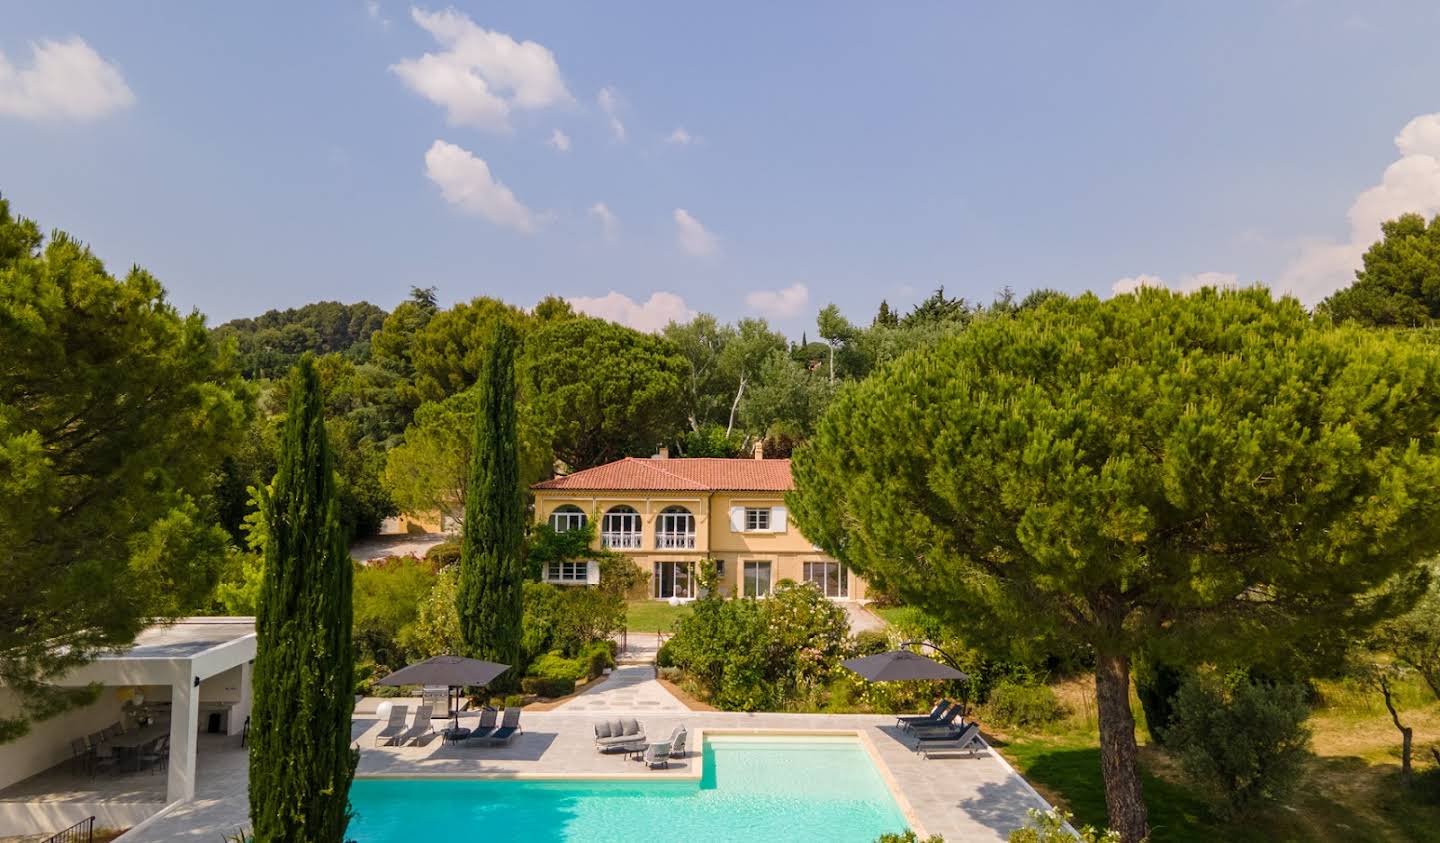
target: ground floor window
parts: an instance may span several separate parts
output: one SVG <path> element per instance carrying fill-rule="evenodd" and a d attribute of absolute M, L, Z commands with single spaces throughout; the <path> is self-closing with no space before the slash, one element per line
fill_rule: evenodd
<path fill-rule="evenodd" d="M 654 563 L 654 597 L 662 599 L 676 598 L 687 599 L 694 597 L 694 561 L 665 561 Z"/>
<path fill-rule="evenodd" d="M 848 570 L 839 562 L 807 562 L 803 562 L 803 575 L 805 581 L 816 585 L 826 597 L 837 598 L 843 598 L 848 597 Z"/>
<path fill-rule="evenodd" d="M 588 581 L 588 561 L 553 561 L 548 564 L 547 579 L 552 582 L 573 582 L 584 583 Z"/>
<path fill-rule="evenodd" d="M 744 561 L 743 566 L 743 573 L 742 592 L 743 596 L 756 598 L 768 596 L 772 589 L 772 563 L 768 561 Z"/>

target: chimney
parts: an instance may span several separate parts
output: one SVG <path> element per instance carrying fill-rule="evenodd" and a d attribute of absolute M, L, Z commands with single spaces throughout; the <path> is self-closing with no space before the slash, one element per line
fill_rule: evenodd
<path fill-rule="evenodd" d="M 668 446 L 662 445 L 658 447 L 658 450 L 653 459 L 669 459 L 669 451 Z"/>
<path fill-rule="evenodd" d="M 755 443 L 753 449 L 753 457 L 757 460 L 762 460 L 765 458 L 764 453 L 764 439 L 758 439 Z"/>

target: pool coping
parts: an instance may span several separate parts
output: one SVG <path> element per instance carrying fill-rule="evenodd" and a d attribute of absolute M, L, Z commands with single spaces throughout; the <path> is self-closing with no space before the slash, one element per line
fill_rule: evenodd
<path fill-rule="evenodd" d="M 410 780 L 419 779 L 454 780 L 586 781 L 657 781 L 697 782 L 704 777 L 704 742 L 707 736 L 804 737 L 851 737 L 857 740 L 878 772 L 911 830 L 922 840 L 929 836 L 888 765 L 884 761 L 867 730 L 857 729 L 807 729 L 707 728 L 700 727 L 695 730 L 694 744 L 700 751 L 686 754 L 696 759 L 694 764 L 679 772 L 656 773 L 648 770 L 629 773 L 604 773 L 514 772 L 494 773 L 478 772 L 468 773 L 408 771 L 404 772 L 355 773 L 354 780 Z"/>

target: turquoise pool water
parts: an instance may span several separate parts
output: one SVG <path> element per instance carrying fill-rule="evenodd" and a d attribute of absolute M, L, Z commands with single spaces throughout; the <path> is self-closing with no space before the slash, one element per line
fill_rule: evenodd
<path fill-rule="evenodd" d="M 704 777 L 699 781 L 533 781 L 426 779 L 357 779 L 352 787 L 353 818 L 348 835 L 359 843 L 394 843 L 451 839 L 500 841 L 598 843 L 646 840 L 683 840 L 689 843 L 728 841 L 812 841 L 869 843 L 882 833 L 903 831 L 908 825 L 864 748 L 853 738 L 768 738 L 717 736 L 705 740 Z M 616 758 L 617 771 L 629 762 Z"/>

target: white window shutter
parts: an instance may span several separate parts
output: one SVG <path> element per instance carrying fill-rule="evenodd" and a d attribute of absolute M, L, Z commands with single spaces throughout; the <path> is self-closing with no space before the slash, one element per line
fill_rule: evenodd
<path fill-rule="evenodd" d="M 600 580 L 599 562 L 592 560 L 586 562 L 587 567 L 586 576 L 586 582 L 590 585 L 597 585 Z"/>
<path fill-rule="evenodd" d="M 771 508 L 771 515 L 770 524 L 771 532 L 780 533 L 785 533 L 787 530 L 787 508 L 784 506 L 776 506 Z"/>
<path fill-rule="evenodd" d="M 743 532 L 745 529 L 745 508 L 738 506 L 730 506 L 729 511 L 730 527 L 732 532 Z"/>

